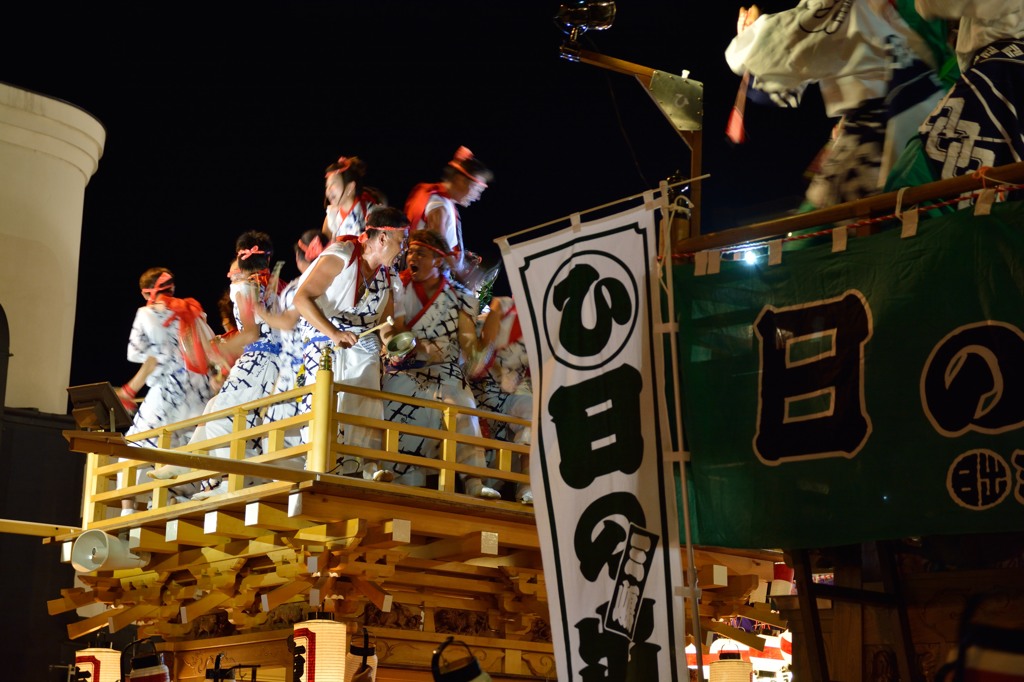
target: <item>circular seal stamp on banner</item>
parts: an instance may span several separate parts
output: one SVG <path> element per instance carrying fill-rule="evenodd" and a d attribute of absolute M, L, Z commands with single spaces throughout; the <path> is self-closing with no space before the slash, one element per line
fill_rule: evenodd
<path fill-rule="evenodd" d="M 584 370 L 600 368 L 614 360 L 632 339 L 640 313 L 638 284 L 631 271 L 621 259 L 609 253 L 600 251 L 583 251 L 574 254 L 558 267 L 549 281 L 543 300 L 543 335 L 551 354 L 559 363 L 573 369 Z"/>

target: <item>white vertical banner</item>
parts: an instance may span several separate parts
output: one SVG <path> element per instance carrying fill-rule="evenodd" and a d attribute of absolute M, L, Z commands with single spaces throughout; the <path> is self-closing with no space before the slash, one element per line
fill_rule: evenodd
<path fill-rule="evenodd" d="M 529 354 L 535 400 L 531 472 L 559 680 L 688 680 L 683 644 L 682 613 L 675 606 L 673 578 L 681 575 L 674 487 L 662 464 L 662 398 L 665 383 L 658 372 L 662 341 L 651 332 L 661 304 L 656 275 L 657 253 L 653 209 L 640 207 L 609 217 L 573 226 L 560 232 L 513 245 L 501 240 L 504 261 Z"/>

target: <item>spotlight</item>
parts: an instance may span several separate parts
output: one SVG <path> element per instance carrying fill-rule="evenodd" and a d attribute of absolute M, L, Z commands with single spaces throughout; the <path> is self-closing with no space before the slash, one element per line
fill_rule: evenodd
<path fill-rule="evenodd" d="M 563 46 L 563 56 L 572 59 L 566 54 L 567 49 L 571 50 L 576 48 L 579 39 L 587 30 L 605 30 L 611 27 L 615 17 L 616 9 L 614 0 L 576 0 L 573 2 L 561 4 L 554 18 L 555 23 L 562 31 L 568 35 L 568 40 Z"/>

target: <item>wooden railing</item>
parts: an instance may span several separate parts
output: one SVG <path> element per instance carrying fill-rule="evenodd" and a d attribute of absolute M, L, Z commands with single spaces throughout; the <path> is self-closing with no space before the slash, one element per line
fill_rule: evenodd
<path fill-rule="evenodd" d="M 414 465 L 438 473 L 438 492 L 454 495 L 457 474 L 502 481 L 510 485 L 529 482 L 528 475 L 512 472 L 513 456 L 528 457 L 530 446 L 457 432 L 457 417 L 465 415 L 527 428 L 529 421 L 493 412 L 335 383 L 331 371 L 320 371 L 310 385 L 137 434 L 126 439 L 131 443 L 157 438 L 157 449 L 142 446 L 119 449 L 119 456 L 128 449 L 136 459 L 125 459 L 109 454 L 89 453 L 85 473 L 83 501 L 83 528 L 88 529 L 93 524 L 122 514 L 122 501 L 149 495 L 151 509 L 162 510 L 174 504 L 173 487 L 227 475 L 229 493 L 243 489 L 246 478 L 298 482 L 318 479 L 333 471 L 340 456 L 349 455 L 372 461 Z M 377 400 L 400 402 L 441 412 L 441 430 L 348 414 L 335 410 L 341 391 Z M 194 441 L 183 447 L 169 448 L 175 433 L 195 431 L 196 427 L 223 418 L 232 419 L 231 434 Z M 440 440 L 439 459 L 405 455 L 397 450 L 402 433 Z M 380 430 L 382 447 L 378 450 L 343 444 L 337 435 L 348 425 Z M 309 394 L 313 408 L 306 413 L 274 422 L 262 421 L 267 409 L 274 404 L 304 399 Z M 138 470 L 149 464 L 170 464 L 190 466 L 192 470 L 176 478 L 135 483 Z M 478 446 L 493 453 L 493 467 L 479 467 L 457 463 L 456 451 L 459 444 Z M 262 453 L 246 459 L 246 443 L 254 438 L 263 441 Z M 286 447 L 286 436 L 297 436 L 303 429 L 308 436 L 300 444 Z M 248 428 L 247 419 L 254 413 L 258 414 L 257 425 Z M 214 449 L 228 452 L 227 458 L 208 455 Z M 200 502 L 188 501 L 177 504 L 195 506 Z"/>

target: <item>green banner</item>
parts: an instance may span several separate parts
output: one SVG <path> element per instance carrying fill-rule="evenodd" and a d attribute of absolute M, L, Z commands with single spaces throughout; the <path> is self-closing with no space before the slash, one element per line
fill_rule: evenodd
<path fill-rule="evenodd" d="M 689 486 L 695 543 L 727 547 L 821 547 L 897 537 L 1024 530 L 1024 203 L 998 203 L 987 217 L 968 211 L 922 221 L 915 236 L 902 237 L 899 225 L 870 237 L 850 238 L 846 250 L 833 253 L 831 241 L 782 253 L 781 263 L 769 265 L 765 249 L 752 262 L 724 260 L 718 273 L 697 275 L 695 264 L 675 266 L 674 281 L 685 436 L 691 456 Z"/>

